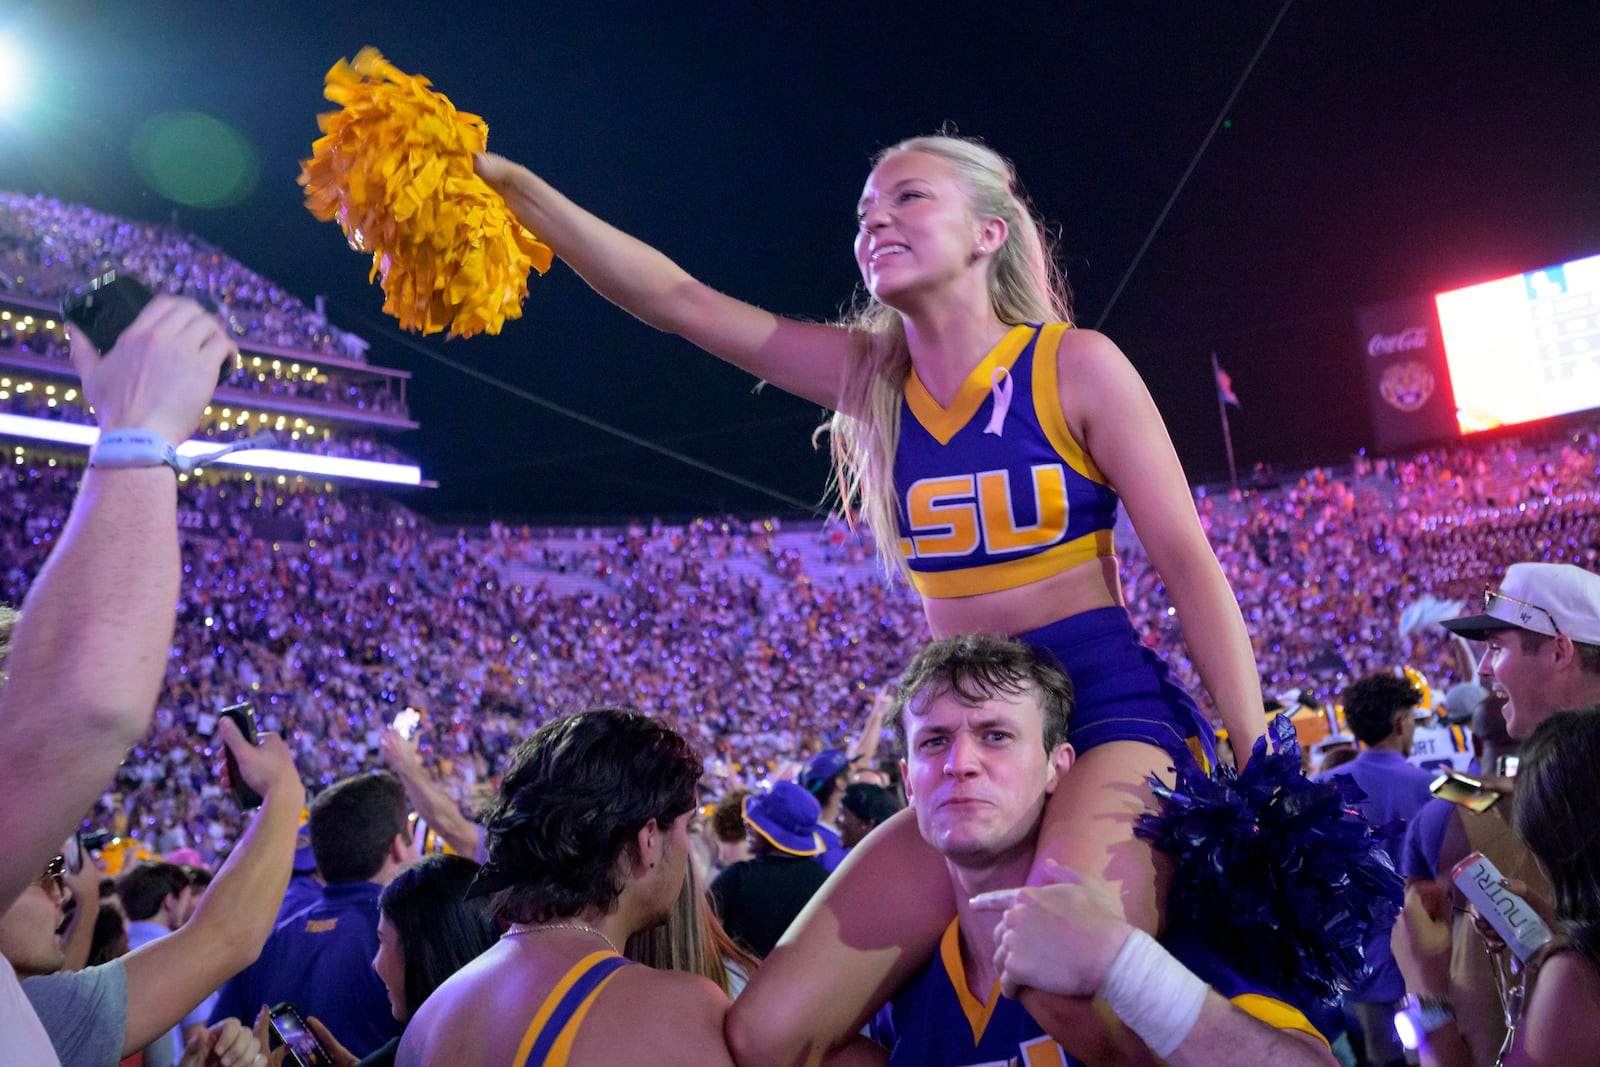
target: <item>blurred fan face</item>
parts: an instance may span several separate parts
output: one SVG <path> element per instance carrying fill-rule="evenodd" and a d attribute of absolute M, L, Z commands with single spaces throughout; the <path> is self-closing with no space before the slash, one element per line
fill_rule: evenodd
<path fill-rule="evenodd" d="M 378 927 L 379 948 L 372 962 L 372 967 L 386 987 L 392 1015 L 397 1021 L 404 1022 L 409 1018 L 410 1012 L 406 999 L 405 966 L 405 956 L 399 932 L 386 915 L 380 912 Z"/>
<path fill-rule="evenodd" d="M 857 844 L 873 829 L 875 824 L 866 820 L 847 809 L 841 809 L 837 822 L 842 845 L 846 848 L 852 848 Z"/>
<path fill-rule="evenodd" d="M 47 874 L 30 885 L 0 920 L 0 952 L 22 977 L 55 973 L 63 966 L 64 957 L 58 931 L 63 919 L 67 892 L 59 877 Z"/>

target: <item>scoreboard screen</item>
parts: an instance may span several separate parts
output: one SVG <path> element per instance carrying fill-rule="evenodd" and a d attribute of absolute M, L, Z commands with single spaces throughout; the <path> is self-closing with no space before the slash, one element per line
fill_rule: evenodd
<path fill-rule="evenodd" d="M 1600 407 L 1600 255 L 1437 294 L 1434 299 L 1459 433 L 1466 434 Z"/>

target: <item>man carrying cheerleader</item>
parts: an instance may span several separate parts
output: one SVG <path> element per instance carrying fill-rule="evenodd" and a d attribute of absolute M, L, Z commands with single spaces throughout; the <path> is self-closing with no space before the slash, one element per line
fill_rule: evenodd
<path fill-rule="evenodd" d="M 1126 923 L 1101 881 L 1054 867 L 1055 884 L 1024 889 L 1046 800 L 1072 768 L 1074 755 L 1065 735 L 1073 695 L 1066 675 L 1025 643 L 973 634 L 939 641 L 921 652 L 902 677 L 890 717 L 906 741 L 906 787 L 921 835 L 945 858 L 959 909 L 933 961 L 897 994 L 873 1022 L 874 1037 L 890 1048 L 889 1063 L 960 1065 L 1002 1061 L 1029 1065 L 1089 1062 L 1200 1064 L 1326 1065 L 1333 1062 L 1326 1043 L 1300 1010 L 1258 982 L 1248 980 L 1192 937 L 1175 931 L 1158 942 Z M 1099 996 L 1110 1009 L 1102 1032 L 1048 1033 L 1016 997 L 1023 988 L 1072 996 Z M 1027 1005 L 1048 1005 L 1048 999 L 1023 993 Z"/>

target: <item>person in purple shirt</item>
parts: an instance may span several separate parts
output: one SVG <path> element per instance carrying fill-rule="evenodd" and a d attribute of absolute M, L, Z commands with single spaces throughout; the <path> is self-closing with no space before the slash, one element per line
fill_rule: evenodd
<path fill-rule="evenodd" d="M 378 949 L 378 900 L 382 890 L 416 855 L 407 820 L 406 799 L 401 783 L 389 774 L 367 774 L 345 779 L 319 794 L 310 805 L 309 826 L 311 845 L 324 885 L 319 898 L 308 907 L 279 921 L 256 962 L 225 984 L 218 994 L 213 1020 L 228 1016 L 254 1019 L 261 1006 L 291 1001 L 303 1016 L 317 1016 L 351 1053 L 361 1058 L 400 1034 L 384 983 L 371 968 Z"/>
<path fill-rule="evenodd" d="M 316 903 L 321 897 L 322 883 L 317 874 L 316 862 L 311 846 L 308 826 L 309 810 L 302 813 L 300 827 L 298 831 L 291 879 L 278 914 L 278 922 Z"/>
<path fill-rule="evenodd" d="M 1378 672 L 1359 679 L 1343 692 L 1346 724 L 1364 748 L 1357 757 L 1332 773 L 1351 777 L 1367 796 L 1358 806 L 1370 824 L 1379 827 L 1411 820 L 1430 799 L 1429 785 L 1435 775 L 1407 762 L 1416 723 L 1414 713 L 1423 695 L 1399 673 Z M 1374 932 L 1366 947 L 1366 958 L 1371 968 L 1366 979 L 1348 993 L 1345 1002 L 1363 1036 L 1367 1063 L 1379 1067 L 1404 1063 L 1404 1051 L 1393 1025 L 1393 1014 L 1405 995 L 1404 982 L 1390 950 L 1390 926 Z M 1394 836 L 1386 846 L 1398 870 L 1400 866 L 1401 836 Z"/>

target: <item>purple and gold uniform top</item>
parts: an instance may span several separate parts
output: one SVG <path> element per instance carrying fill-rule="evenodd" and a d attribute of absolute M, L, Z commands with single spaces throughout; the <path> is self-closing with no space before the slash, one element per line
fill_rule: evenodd
<path fill-rule="evenodd" d="M 936 598 L 969 596 L 1027 585 L 1090 560 L 1114 555 L 1112 533 L 1119 499 L 1089 455 L 1073 437 L 1061 410 L 1056 351 L 1068 324 L 1016 325 L 969 375 L 949 408 L 939 406 L 912 370 L 906 382 L 894 467 L 901 551 L 921 595 Z"/>

